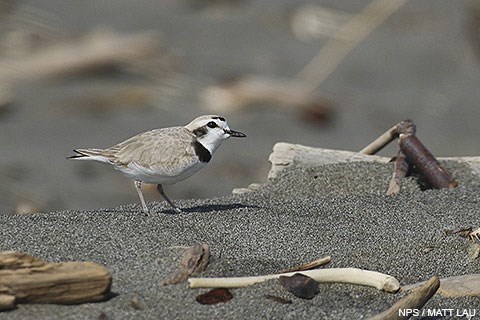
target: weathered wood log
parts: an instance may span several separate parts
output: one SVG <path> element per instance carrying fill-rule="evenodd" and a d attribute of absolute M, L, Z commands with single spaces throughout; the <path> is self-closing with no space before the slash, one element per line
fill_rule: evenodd
<path fill-rule="evenodd" d="M 35 267 L 43 266 L 47 263 L 45 261 L 39 258 L 34 257 L 27 254 L 14 251 L 4 251 L 0 253 L 0 269 L 15 269 Z"/>
<path fill-rule="evenodd" d="M 108 298 L 112 279 L 110 273 L 107 268 L 98 264 L 91 262 L 75 262 L 49 263 L 42 260 L 25 254 L 10 251 L 0 253 L 0 294 L 4 294 L 14 296 L 16 303 L 44 303 L 67 304 L 74 304 L 104 300 Z"/>
<path fill-rule="evenodd" d="M 14 309 L 15 307 L 15 296 L 6 294 L 0 294 L 0 311 Z"/>
<path fill-rule="evenodd" d="M 373 155 L 367 155 L 356 152 L 340 150 L 327 149 L 310 147 L 297 144 L 293 144 L 281 142 L 274 145 L 273 151 L 268 158 L 272 166 L 267 178 L 272 179 L 276 177 L 280 171 L 294 165 L 321 165 L 337 163 L 356 162 L 360 161 L 365 162 L 369 162 L 373 161 L 377 162 L 386 163 L 390 162 L 390 158 Z M 480 177 L 480 156 L 475 156 L 471 157 L 440 157 L 439 160 L 446 160 L 459 162 L 467 164 L 471 168 L 473 173 Z"/>
<path fill-rule="evenodd" d="M 480 297 L 480 274 L 466 274 L 468 275 L 454 276 L 440 279 L 441 284 L 438 290 L 438 294 L 444 297 L 451 298 L 455 298 L 467 296 Z M 416 288 L 425 284 L 425 282 L 421 282 L 405 286 L 402 286 L 401 290 L 404 291 L 414 290 Z"/>
<path fill-rule="evenodd" d="M 268 175 L 269 180 L 275 178 L 279 172 L 288 167 L 296 164 L 307 165 L 320 165 L 336 163 L 353 162 L 363 161 L 367 162 L 374 161 L 386 163 L 390 161 L 390 158 L 371 155 L 365 155 L 360 153 L 348 151 L 316 148 L 310 147 L 297 144 L 293 144 L 282 142 L 274 144 L 273 153 L 270 154 L 269 159 L 272 165 L 271 169 Z"/>

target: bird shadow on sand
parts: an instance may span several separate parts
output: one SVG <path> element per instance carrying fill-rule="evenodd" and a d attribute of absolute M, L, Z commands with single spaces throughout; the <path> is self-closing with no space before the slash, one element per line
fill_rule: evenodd
<path fill-rule="evenodd" d="M 188 207 L 181 208 L 182 213 L 178 213 L 171 209 L 166 209 L 158 212 L 165 214 L 184 214 L 199 213 L 203 213 L 219 211 L 225 211 L 242 208 L 260 208 L 259 206 L 253 205 L 249 205 L 238 203 L 234 203 L 232 204 L 213 204 Z"/>

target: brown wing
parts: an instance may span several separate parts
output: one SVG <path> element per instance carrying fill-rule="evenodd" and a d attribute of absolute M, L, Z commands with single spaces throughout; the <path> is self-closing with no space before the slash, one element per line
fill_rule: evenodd
<path fill-rule="evenodd" d="M 105 150 L 110 156 L 114 163 L 119 166 L 126 166 L 130 163 L 135 163 L 146 168 L 150 168 L 156 171 L 172 173 L 183 170 L 183 168 L 190 166 L 197 162 L 194 149 L 192 143 L 194 140 L 194 135 L 189 131 L 183 127 L 169 127 L 171 128 L 158 129 L 139 134 Z"/>

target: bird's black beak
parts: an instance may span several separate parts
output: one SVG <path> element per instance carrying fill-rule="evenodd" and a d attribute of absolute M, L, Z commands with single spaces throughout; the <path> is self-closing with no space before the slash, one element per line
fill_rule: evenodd
<path fill-rule="evenodd" d="M 224 129 L 224 132 L 228 134 L 232 137 L 235 137 L 242 138 L 247 136 L 243 133 L 236 131 L 232 130 L 228 130 Z"/>

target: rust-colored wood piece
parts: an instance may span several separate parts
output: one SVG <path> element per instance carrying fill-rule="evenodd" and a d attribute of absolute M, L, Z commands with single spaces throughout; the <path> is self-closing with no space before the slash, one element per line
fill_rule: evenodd
<path fill-rule="evenodd" d="M 12 296 L 15 303 L 40 303 L 73 304 L 106 300 L 109 295 L 112 279 L 109 270 L 103 266 L 92 262 L 75 262 L 49 263 L 26 254 L 10 251 L 0 252 L 0 310 L 5 300 L 7 305 L 13 303 Z"/>
<path fill-rule="evenodd" d="M 406 156 L 408 161 L 415 166 L 417 171 L 422 174 L 429 187 L 437 189 L 446 188 L 454 188 L 459 184 L 451 177 L 449 173 L 445 171 L 433 155 L 421 142 L 415 135 L 409 134 L 399 134 L 399 143 L 400 149 Z"/>
<path fill-rule="evenodd" d="M 378 138 L 360 151 L 363 154 L 374 154 L 380 150 L 391 141 L 398 137 L 400 150 L 395 161 L 395 171 L 391 180 L 387 195 L 397 194 L 400 190 L 401 181 L 411 166 L 422 178 L 429 188 L 439 189 L 444 188 L 455 188 L 458 184 L 452 176 L 444 169 L 433 155 L 415 135 L 416 129 L 414 123 L 410 120 L 405 120 L 400 122 L 388 130 Z"/>

